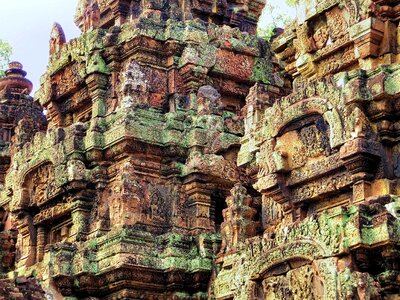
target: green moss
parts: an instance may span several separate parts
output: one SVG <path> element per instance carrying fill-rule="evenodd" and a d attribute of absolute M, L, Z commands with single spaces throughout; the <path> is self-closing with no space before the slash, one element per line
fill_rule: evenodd
<path fill-rule="evenodd" d="M 396 94 L 400 92 L 400 72 L 398 72 L 393 74 L 386 79 L 384 84 L 384 88 L 387 93 L 392 95 Z"/>
<path fill-rule="evenodd" d="M 272 76 L 272 66 L 270 62 L 268 62 L 266 58 L 256 58 L 251 77 L 252 82 L 260 82 L 265 84 L 269 84 L 273 83 Z"/>
<path fill-rule="evenodd" d="M 92 250 L 96 250 L 98 246 L 98 243 L 97 239 L 92 239 L 87 243 L 88 249 Z"/>
<path fill-rule="evenodd" d="M 109 74 L 109 70 L 104 60 L 100 54 L 98 53 L 94 53 L 94 54 L 90 56 L 87 62 L 86 71 L 86 72 L 88 75 L 94 73 L 96 73 Z"/>

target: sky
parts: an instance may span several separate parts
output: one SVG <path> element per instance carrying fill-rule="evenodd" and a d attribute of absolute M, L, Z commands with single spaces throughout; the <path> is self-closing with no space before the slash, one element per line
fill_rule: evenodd
<path fill-rule="evenodd" d="M 73 21 L 77 0 L 0 0 L 0 39 L 7 41 L 13 48 L 12 60 L 16 60 L 22 63 L 28 74 L 27 78 L 31 80 L 34 86 L 33 92 L 39 88 L 40 76 L 45 72 L 48 61 L 50 31 L 54 22 L 58 22 L 64 30 L 67 40 L 77 37 L 80 33 Z M 288 8 L 284 3 L 284 0 L 268 0 L 269 3 L 277 8 L 277 12 L 294 16 L 296 11 L 292 8 Z M 271 17 L 265 12 L 259 22 L 262 26 L 271 22 Z"/>

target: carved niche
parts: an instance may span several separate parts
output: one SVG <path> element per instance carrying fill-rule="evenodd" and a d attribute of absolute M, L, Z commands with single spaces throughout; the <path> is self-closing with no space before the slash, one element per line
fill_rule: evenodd
<path fill-rule="evenodd" d="M 222 211 L 224 221 L 221 225 L 221 232 L 222 242 L 220 254 L 227 253 L 235 251 L 239 243 L 245 241 L 245 239 L 255 236 L 259 223 L 253 220 L 258 210 L 251 207 L 253 199 L 247 194 L 247 190 L 242 185 L 238 184 L 231 189 L 231 195 L 226 198 L 227 208 Z"/>
<path fill-rule="evenodd" d="M 120 89 L 121 97 L 121 108 L 129 108 L 135 106 L 148 104 L 149 92 L 149 88 L 148 83 L 143 69 L 135 60 L 131 60 L 126 66 L 124 72 L 121 73 L 121 85 Z"/>
<path fill-rule="evenodd" d="M 145 191 L 141 178 L 136 174 L 135 169 L 130 162 L 124 162 L 118 169 L 118 175 L 116 175 L 102 194 L 100 206 L 99 210 L 102 212 L 98 217 L 98 226 L 103 227 L 104 223 L 108 223 L 111 227 L 115 226 L 132 225 L 143 220 L 143 214 L 142 209 L 144 205 Z"/>
<path fill-rule="evenodd" d="M 305 179 L 309 177 L 307 172 L 310 168 L 315 169 L 313 165 L 331 155 L 334 151 L 332 150 L 330 141 L 332 132 L 329 125 L 322 115 L 316 113 L 302 119 L 290 122 L 280 130 L 274 138 L 267 141 L 260 147 L 260 151 L 257 155 L 257 163 L 259 167 L 259 178 L 270 175 L 274 173 L 283 173 L 288 174 L 289 181 L 296 181 L 301 178 Z M 298 176 L 299 171 L 304 176 Z"/>
<path fill-rule="evenodd" d="M 284 275 L 268 277 L 262 281 L 262 292 L 265 297 L 261 299 L 277 299 L 300 300 L 310 300 L 323 299 L 323 290 L 317 285 L 321 285 L 319 279 L 310 265 L 306 265 L 290 271 Z"/>
<path fill-rule="evenodd" d="M 51 77 L 52 94 L 52 98 L 55 100 L 77 91 L 81 84 L 85 83 L 83 79 L 79 73 L 79 67 L 77 63 L 74 63 L 65 68 Z"/>
<path fill-rule="evenodd" d="M 54 181 L 55 177 L 54 176 L 54 170 L 53 165 L 47 164 L 39 167 L 31 176 L 28 183 L 27 187 L 30 192 L 29 203 L 29 207 L 36 206 L 40 206 L 43 204 L 57 192 L 57 188 Z"/>
<path fill-rule="evenodd" d="M 21 188 L 21 198 L 19 202 L 14 205 L 13 214 L 16 215 L 18 232 L 16 248 L 17 248 L 17 255 L 16 260 L 19 265 L 23 265 L 30 266 L 43 259 L 45 246 L 50 242 L 53 243 L 62 240 L 56 237 L 56 231 L 63 230 L 64 234 L 67 232 L 60 223 L 67 224 L 67 229 L 70 222 L 68 215 L 70 202 L 56 201 L 59 197 L 61 190 L 56 184 L 55 179 L 54 166 L 49 163 L 40 166 L 28 173 Z"/>
<path fill-rule="evenodd" d="M 248 287 L 248 296 L 252 299 L 258 299 L 262 300 L 267 299 L 310 300 L 325 299 L 332 299 L 336 298 L 337 290 L 329 288 L 328 283 L 336 286 L 336 279 L 337 275 L 335 270 L 333 261 L 324 259 L 320 260 L 316 259 L 312 261 L 305 257 L 295 255 L 285 260 L 276 260 L 276 264 L 272 264 L 271 268 L 267 269 L 262 277 L 255 279 Z"/>
<path fill-rule="evenodd" d="M 308 161 L 313 159 L 317 159 L 322 156 L 329 156 L 331 149 L 329 143 L 329 127 L 321 115 L 315 115 L 300 121 L 296 124 L 296 128 L 287 128 L 283 134 L 277 138 L 275 150 L 283 153 L 286 149 L 288 165 L 289 169 L 296 169 L 305 166 Z"/>
<path fill-rule="evenodd" d="M 258 167 L 258 179 L 254 187 L 263 194 L 263 206 L 262 215 L 264 230 L 271 220 L 270 216 L 274 216 L 272 222 L 275 226 L 282 218 L 291 223 L 295 219 L 301 219 L 322 206 L 327 197 L 334 197 L 338 190 L 343 190 L 351 184 L 351 175 L 345 169 L 344 164 L 340 157 L 339 148 L 344 142 L 345 128 L 336 108 L 334 98 L 329 100 L 318 97 L 304 99 L 304 95 L 287 96 L 280 102 L 275 103 L 265 112 L 263 130 L 262 142 L 256 155 L 256 163 Z M 271 206 L 272 201 L 278 202 L 282 207 Z M 267 234 L 273 234 L 273 227 Z M 309 85 L 310 89 L 315 87 Z"/>

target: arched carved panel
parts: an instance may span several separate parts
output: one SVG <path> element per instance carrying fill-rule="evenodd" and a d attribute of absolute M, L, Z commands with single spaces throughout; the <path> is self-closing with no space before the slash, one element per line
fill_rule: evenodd
<path fill-rule="evenodd" d="M 254 270 L 250 276 L 251 279 L 247 285 L 247 295 L 251 295 L 253 299 L 265 300 L 276 299 L 302 300 L 333 299 L 335 291 L 329 290 L 328 286 L 336 286 L 336 280 L 335 265 L 333 259 L 324 259 L 324 250 L 315 241 L 298 240 L 298 241 L 282 245 L 267 252 L 256 260 L 252 265 Z"/>
<path fill-rule="evenodd" d="M 265 278 L 261 281 L 254 284 L 254 290 L 255 298 L 262 300 L 280 299 L 291 300 L 309 300 L 326 299 L 325 295 L 323 279 L 318 274 L 317 270 L 310 264 L 307 264 L 295 269 L 290 270 L 286 273 L 277 276 L 273 276 Z"/>
<path fill-rule="evenodd" d="M 346 172 L 344 164 L 341 160 L 338 147 L 345 143 L 345 128 L 342 120 L 333 103 L 325 99 L 317 97 L 311 97 L 291 104 L 287 103 L 281 104 L 276 103 L 265 112 L 263 134 L 263 141 L 259 147 L 259 151 L 256 155 L 256 161 L 258 168 L 258 174 L 255 188 L 264 194 L 264 199 L 269 199 L 282 205 L 281 209 L 289 213 L 284 214 L 286 223 L 306 217 L 317 207 L 315 200 L 322 200 L 327 196 L 333 196 L 339 189 L 344 190 L 351 182 L 351 176 Z M 270 233 L 275 230 L 275 225 L 266 223 L 267 215 L 275 213 L 267 207 L 263 207 L 263 228 Z"/>
<path fill-rule="evenodd" d="M 61 231 L 66 228 L 70 228 L 70 219 L 69 212 L 71 204 L 67 199 L 59 198 L 63 191 L 56 183 L 54 165 L 49 162 L 45 162 L 24 173 L 20 182 L 20 197 L 17 197 L 12 204 L 12 211 L 16 218 L 18 233 L 16 248 L 17 248 L 17 265 L 21 265 L 30 266 L 43 259 L 46 245 L 51 242 L 57 242 L 62 240 L 54 238 L 57 230 Z"/>
<path fill-rule="evenodd" d="M 316 97 L 312 98 L 308 98 L 294 104 L 283 110 L 277 107 L 273 108 L 266 113 L 265 118 L 267 121 L 264 131 L 267 139 L 271 139 L 277 136 L 291 123 L 297 120 L 303 119 L 316 114 L 323 116 L 324 120 L 328 123 L 330 132 L 330 146 L 334 148 L 344 143 L 343 133 L 344 129 L 343 123 L 338 112 L 328 100 Z"/>
<path fill-rule="evenodd" d="M 35 205 L 39 206 L 43 204 L 52 196 L 56 193 L 57 189 L 54 179 L 54 170 L 53 165 L 47 164 L 39 167 L 31 176 L 28 180 L 26 188 L 28 188 L 30 192 L 30 201 L 29 206 Z"/>
<path fill-rule="evenodd" d="M 250 277 L 253 280 L 260 280 L 263 278 L 268 277 L 269 272 L 278 266 L 284 263 L 300 261 L 305 262 L 301 264 L 312 262 L 316 257 L 322 257 L 326 254 L 324 249 L 314 241 L 310 240 L 297 240 L 299 241 L 285 243 L 278 247 L 272 249 L 266 252 L 261 255 L 252 263 L 253 271 Z"/>

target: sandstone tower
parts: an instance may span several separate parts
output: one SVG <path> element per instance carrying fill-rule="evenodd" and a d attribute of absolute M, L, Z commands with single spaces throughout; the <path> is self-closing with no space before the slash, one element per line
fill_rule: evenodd
<path fill-rule="evenodd" d="M 6 77 L 0 80 L 0 276 L 0 296 L 6 291 L 5 299 L 294 299 L 357 299 L 392 300 L 400 298 L 400 198 L 400 26 L 400 4 L 392 0 L 299 0 L 297 20 L 270 43 L 255 37 L 257 20 L 265 4 L 265 0 L 80 0 L 74 20 L 83 33 L 78 38 L 67 42 L 61 26 L 55 22 L 51 32 L 49 65 L 33 100 L 29 95 L 32 88 L 20 63 L 12 63 Z"/>
<path fill-rule="evenodd" d="M 323 1 L 303 0 L 297 4 L 297 21 L 272 43 L 272 50 L 278 59 L 285 62 L 286 70 L 293 78 L 292 93 L 273 101 L 269 96 L 270 85 L 258 84 L 251 89 L 244 109 L 245 133 L 238 156 L 238 166 L 252 171 L 252 185 L 262 196 L 260 214 L 262 233 L 250 238 L 243 233 L 241 239 L 232 239 L 232 234 L 238 230 L 231 223 L 238 218 L 232 216 L 238 209 L 233 205 L 228 207 L 225 214 L 229 214 L 220 231 L 228 246 L 216 261 L 220 271 L 214 285 L 216 299 L 399 299 L 400 203 L 399 143 L 400 131 L 400 60 L 399 27 L 400 5 L 398 1 L 343 1 L 335 0 Z M 247 226 L 242 217 L 241 230 Z"/>

